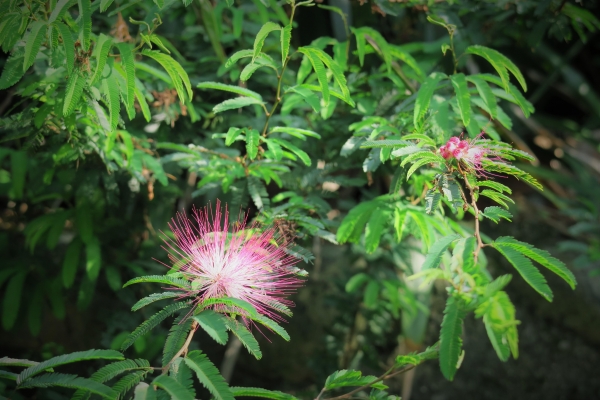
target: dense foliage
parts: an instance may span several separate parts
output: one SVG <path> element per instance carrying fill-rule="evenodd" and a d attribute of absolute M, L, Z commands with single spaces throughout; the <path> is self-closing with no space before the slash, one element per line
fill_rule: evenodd
<path fill-rule="evenodd" d="M 293 319 L 289 303 L 268 297 L 290 294 L 278 278 L 301 292 L 300 282 L 319 278 L 324 243 L 345 247 L 365 267 L 344 269 L 345 301 L 361 301 L 361 310 L 376 326 L 364 344 L 338 342 L 333 351 L 343 354 L 312 397 L 347 398 L 358 392 L 375 399 L 395 398 L 383 381 L 435 358 L 444 376 L 452 381 L 465 355 L 462 349 L 463 322 L 470 314 L 481 319 L 494 350 L 502 362 L 519 355 L 516 310 L 505 289 L 513 274 L 496 275 L 489 269 L 488 256 L 495 251 L 543 298 L 552 302 L 553 293 L 540 267 L 557 275 L 575 290 L 576 278 L 569 268 L 547 251 L 487 228 L 511 222 L 514 183 L 544 194 L 560 212 L 576 221 L 562 249 L 577 252 L 584 267 L 597 260 L 598 202 L 576 202 L 544 190 L 543 180 L 553 181 L 526 143 L 512 131 L 516 122 L 527 124 L 546 88 L 539 84 L 531 97 L 521 67 L 489 43 L 510 19 L 527 37 L 502 36 L 499 46 L 521 41 L 547 55 L 550 68 L 556 63 L 545 41 L 586 40 L 600 28 L 600 21 L 580 5 L 564 1 L 494 2 L 372 2 L 373 12 L 419 23 L 436 39 L 406 41 L 348 17 L 348 10 L 307 1 L 223 1 L 3 0 L 0 7 L 0 46 L 8 54 L 0 79 L 6 97 L 1 111 L 0 196 L 7 201 L 1 236 L 2 328 L 8 332 L 26 326 L 33 337 L 42 334 L 50 317 L 62 320 L 70 313 L 91 315 L 110 290 L 118 296 L 118 309 L 153 310 L 142 316 L 106 321 L 105 350 L 51 351 L 42 363 L 17 358 L 0 358 L 2 389 L 16 399 L 25 389 L 46 388 L 75 396 L 194 399 L 200 383 L 217 400 L 247 397 L 294 399 L 293 395 L 258 388 L 228 386 L 230 372 L 219 371 L 209 357 L 211 343 L 191 344 L 197 329 L 229 350 L 241 345 L 258 360 L 263 355 L 255 334 L 298 341 L 284 330 L 280 314 Z M 212 276 L 199 259 L 226 266 L 239 256 L 242 260 L 227 274 L 245 274 L 255 263 L 264 275 L 243 281 L 245 294 L 221 285 L 212 292 Z M 216 210 L 214 225 L 167 225 L 176 214 L 219 201 L 228 203 L 230 231 Z M 434 281 L 443 288 L 445 305 L 437 343 L 424 343 Z M 330 14 L 337 34 L 300 42 L 300 32 L 317 10 Z M 373 343 L 400 334 L 418 351 L 380 361 Z M 89 375 L 59 372 L 62 365 L 98 359 L 111 361 Z M 577 92 L 596 110 L 600 102 L 581 75 L 577 75 Z M 598 199 L 597 185 L 575 185 L 579 198 Z M 377 377 L 362 373 L 361 365 L 384 367 Z M 599 119 L 595 114 L 579 132 L 582 140 Z M 369 353 L 361 363 L 358 345 Z M 577 179 L 596 179 L 582 172 Z M 553 147 L 559 139 L 545 136 Z M 34 351 L 21 357 L 40 358 Z M 129 284 L 141 283 L 134 293 Z"/>

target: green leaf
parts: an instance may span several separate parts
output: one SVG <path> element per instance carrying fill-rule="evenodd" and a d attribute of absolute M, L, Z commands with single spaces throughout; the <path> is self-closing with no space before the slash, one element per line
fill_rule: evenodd
<path fill-rule="evenodd" d="M 27 271 L 22 271 L 12 276 L 12 277 L 8 282 L 4 297 L 2 311 L 2 325 L 5 330 L 10 330 L 14 325 L 19 314 L 19 310 L 22 296 L 23 286 L 27 275 Z"/>
<path fill-rule="evenodd" d="M 227 327 L 240 341 L 248 351 L 248 352 L 254 356 L 257 360 L 262 358 L 262 353 L 260 350 L 258 343 L 250 331 L 248 331 L 244 325 L 238 322 L 229 318 L 225 318 L 225 323 Z"/>
<path fill-rule="evenodd" d="M 248 157 L 253 161 L 256 157 L 258 152 L 258 148 L 260 139 L 260 134 L 257 130 L 253 129 L 246 130 L 246 148 Z"/>
<path fill-rule="evenodd" d="M 91 6 L 91 0 L 78 0 L 79 11 L 80 19 L 79 17 L 80 25 L 80 35 L 82 47 L 84 51 L 88 51 L 90 45 L 91 39 L 90 41 L 92 25 L 91 13 L 92 15 Z"/>
<path fill-rule="evenodd" d="M 262 101 L 262 96 L 255 92 L 245 88 L 239 86 L 231 85 L 215 82 L 202 82 L 197 85 L 197 88 L 204 89 L 212 89 L 230 92 L 238 94 L 242 96 L 250 97 L 260 101 Z"/>
<path fill-rule="evenodd" d="M 420 122 L 425 115 L 429 107 L 430 102 L 434 92 L 437 87 L 438 83 L 443 79 L 447 77 L 444 73 L 435 72 L 427 77 L 419 89 L 416 100 L 415 105 L 414 111 L 413 122 L 415 126 L 420 126 Z"/>
<path fill-rule="evenodd" d="M 421 268 L 421 270 L 425 270 L 435 268 L 437 268 L 441 262 L 444 253 L 453 242 L 462 237 L 457 234 L 453 234 L 441 238 L 434 243 L 429 249 L 429 251 Z"/>
<path fill-rule="evenodd" d="M 537 262 L 559 276 L 569 284 L 572 289 L 575 289 L 576 283 L 577 285 L 576 279 L 572 272 L 568 269 L 564 263 L 553 257 L 545 250 L 538 249 L 531 245 L 517 240 L 511 237 L 499 237 L 495 242 L 497 245 L 511 247 L 532 260 Z"/>
<path fill-rule="evenodd" d="M 23 71 L 25 71 L 33 64 L 38 53 L 40 49 L 42 43 L 46 35 L 46 30 L 47 24 L 43 21 L 34 21 L 30 26 L 30 32 L 27 38 L 25 48 L 25 52 L 23 64 Z"/>
<path fill-rule="evenodd" d="M 203 330 L 207 332 L 216 342 L 222 345 L 226 344 L 228 339 L 227 328 L 224 319 L 224 317 L 220 314 L 208 309 L 192 317 L 200 326 Z"/>
<path fill-rule="evenodd" d="M 0 370 L 0 379 L 4 379 L 14 381 L 16 381 L 16 379 L 18 375 L 14 373 L 6 371 Z"/>
<path fill-rule="evenodd" d="M 485 327 L 489 338 L 499 358 L 503 361 L 508 360 L 511 351 L 515 360 L 518 356 L 518 337 L 517 326 L 518 322 L 515 318 L 515 310 L 513 305 L 505 292 L 498 292 L 482 303 L 475 311 L 477 317 L 483 317 Z"/>
<path fill-rule="evenodd" d="M 457 364 L 461 353 L 462 343 L 461 334 L 462 336 L 462 322 L 466 314 L 461 308 L 459 301 L 453 297 L 449 297 L 447 301 L 441 328 L 440 339 L 440 350 L 439 357 L 441 370 L 445 378 L 452 381 L 457 369 Z"/>
<path fill-rule="evenodd" d="M 121 57 L 121 64 L 123 67 L 125 72 L 126 90 L 124 98 L 126 103 L 129 117 L 132 120 L 135 116 L 134 102 L 135 82 L 135 75 L 134 56 L 131 45 L 126 43 L 117 43 L 116 46 L 119 50 Z"/>
<path fill-rule="evenodd" d="M 369 220 L 366 226 L 365 237 L 365 251 L 369 254 L 374 252 L 378 248 L 379 244 L 384 228 L 387 224 L 389 216 L 389 212 L 386 210 L 380 208 L 376 208 L 371 215 Z"/>
<path fill-rule="evenodd" d="M 313 131 L 305 129 L 289 127 L 274 127 L 271 131 L 271 133 L 281 132 L 286 133 L 292 136 L 306 141 L 305 136 L 313 137 L 321 140 L 321 136 L 317 133 Z"/>
<path fill-rule="evenodd" d="M 284 64 L 286 60 L 289 53 L 291 38 L 292 27 L 291 25 L 287 25 L 281 29 L 280 37 L 281 45 L 282 61 L 282 65 Z"/>
<path fill-rule="evenodd" d="M 259 210 L 262 210 L 269 207 L 270 203 L 268 194 L 264 185 L 260 179 L 254 176 L 250 176 L 248 179 L 248 191 L 254 203 Z"/>
<path fill-rule="evenodd" d="M 1 359 L 0 357 L 0 366 L 21 367 L 30 367 L 39 364 L 38 362 L 28 360 L 24 359 L 15 359 L 6 357 L 2 357 Z"/>
<path fill-rule="evenodd" d="M 176 302 L 167 306 L 160 311 L 149 318 L 137 327 L 126 339 L 121 346 L 121 350 L 124 351 L 134 343 L 137 339 L 150 331 L 168 317 L 180 310 L 190 306 L 189 302 Z"/>
<path fill-rule="evenodd" d="M 275 143 L 281 146 L 286 148 L 292 152 L 301 159 L 301 160 L 306 166 L 310 166 L 312 162 L 311 161 L 310 157 L 307 153 L 295 146 L 288 142 L 287 141 L 275 138 L 271 138 L 270 141 Z"/>
<path fill-rule="evenodd" d="M 426 194 L 425 199 L 426 206 L 425 206 L 427 214 L 431 214 L 436 211 L 438 207 L 441 200 L 441 195 L 437 189 L 429 189 Z"/>
<path fill-rule="evenodd" d="M 69 27 L 65 24 L 61 22 L 56 22 L 55 25 L 58 29 L 63 42 L 63 47 L 65 51 L 67 72 L 70 75 L 74 73 L 75 51 L 75 47 L 72 33 Z M 108 50 L 105 55 L 108 56 Z"/>
<path fill-rule="evenodd" d="M 114 1 L 115 0 L 101 0 L 100 6 L 100 10 L 101 12 L 105 12 L 110 6 Z"/>
<path fill-rule="evenodd" d="M 362 376 L 362 371 L 350 370 L 339 370 L 328 376 L 325 383 L 324 388 L 327 390 L 331 390 L 343 387 L 356 386 L 369 386 L 373 388 L 383 390 L 387 389 L 387 386 L 381 382 L 377 382 L 370 385 L 368 384 L 378 379 L 374 376 Z"/>
<path fill-rule="evenodd" d="M 124 398 L 126 393 L 136 385 L 142 381 L 149 373 L 153 372 L 153 370 L 147 370 L 145 371 L 136 371 L 124 376 L 118 381 L 113 385 L 112 389 L 118 393 L 120 398 Z"/>
<path fill-rule="evenodd" d="M 48 19 L 48 24 L 52 24 L 55 21 L 60 20 L 65 11 L 69 8 L 68 6 L 71 2 L 73 0 L 58 0 L 55 4 L 51 14 L 50 15 Z"/>
<path fill-rule="evenodd" d="M 346 79 L 342 69 L 327 53 L 320 49 L 312 46 L 308 46 L 306 47 L 302 47 L 297 51 L 299 51 L 305 54 L 308 52 L 317 57 L 327 68 L 331 72 L 336 83 L 340 89 L 342 96 L 342 100 L 354 107 L 354 102 L 351 98 Z"/>
<path fill-rule="evenodd" d="M 99 274 L 101 267 L 101 249 L 99 240 L 94 236 L 86 245 L 86 270 L 88 278 L 92 281 L 96 280 Z"/>
<path fill-rule="evenodd" d="M 459 73 L 450 76 L 451 83 L 454 88 L 459 109 L 464 126 L 469 126 L 471 119 L 471 107 L 470 96 L 465 75 L 461 73 Z"/>
<path fill-rule="evenodd" d="M 190 80 L 188 74 L 181 66 L 181 65 L 170 56 L 166 54 L 155 51 L 147 50 L 143 50 L 141 54 L 151 58 L 158 62 L 167 72 L 178 94 L 178 96 L 181 102 L 185 102 L 192 99 L 193 94 Z M 187 92 L 187 100 L 184 89 L 184 85 Z"/>
<path fill-rule="evenodd" d="M 194 397 L 187 389 L 174 379 L 166 375 L 160 375 L 153 380 L 152 384 L 166 391 L 170 395 L 172 400 L 194 400 Z"/>
<path fill-rule="evenodd" d="M 21 372 L 17 380 L 17 384 L 19 385 L 34 376 L 51 368 L 67 364 L 76 362 L 96 359 L 117 360 L 124 360 L 124 357 L 121 353 L 114 350 L 87 350 L 83 351 L 75 352 L 51 358 L 34 366 L 28 368 Z"/>
<path fill-rule="evenodd" d="M 479 94 L 483 100 L 489 110 L 490 114 L 493 119 L 498 119 L 498 110 L 496 98 L 491 89 L 489 85 L 485 80 L 478 76 L 467 76 L 466 79 L 474 84 L 475 84 Z"/>
<path fill-rule="evenodd" d="M 443 175 L 441 180 L 442 186 L 442 191 L 445 197 L 451 204 L 455 211 L 456 211 L 463 206 L 463 201 L 460 188 L 457 182 L 453 179 L 449 179 L 447 175 Z"/>
<path fill-rule="evenodd" d="M 257 314 L 257 312 L 253 305 L 243 300 L 235 298 L 229 297 L 224 297 L 222 298 L 210 298 L 206 299 L 201 303 L 199 305 L 199 309 L 205 309 L 213 305 L 220 305 L 228 307 L 226 313 L 231 313 L 243 315 L 246 317 L 251 317 Z"/>
<path fill-rule="evenodd" d="M 21 383 L 18 387 L 20 389 L 53 387 L 54 386 L 76 389 L 83 389 L 108 399 L 114 399 L 117 394 L 110 388 L 100 383 L 74 375 L 58 373 L 49 373 L 35 378 L 29 379 Z"/>
<path fill-rule="evenodd" d="M 356 231 L 360 232 L 366 224 L 375 208 L 375 204 L 372 202 L 362 202 L 353 208 L 342 221 L 336 236 L 339 243 L 342 244 L 350 240 L 354 235 L 353 235 Z"/>
<path fill-rule="evenodd" d="M 157 400 L 157 392 L 149 385 L 143 382 L 141 382 L 135 387 L 133 400 Z"/>
<path fill-rule="evenodd" d="M 175 291 L 170 291 L 172 292 L 154 293 L 141 299 L 132 306 L 131 311 L 136 311 L 152 303 L 165 299 L 181 297 L 183 293 Z"/>
<path fill-rule="evenodd" d="M 325 105 L 329 104 L 330 97 L 330 93 L 328 81 L 325 66 L 322 60 L 316 55 L 312 49 L 304 47 L 300 47 L 297 51 L 304 54 L 304 55 L 309 61 L 313 68 L 318 80 L 321 90 L 323 98 Z"/>
<path fill-rule="evenodd" d="M 260 314 L 256 314 L 256 315 L 252 317 L 252 320 L 260 323 L 265 326 L 270 330 L 276 333 L 280 336 L 286 341 L 290 341 L 290 337 L 286 330 L 274 321 L 266 316 Z"/>
<path fill-rule="evenodd" d="M 76 108 L 83 93 L 83 90 L 86 84 L 86 79 L 77 72 L 75 70 L 70 76 L 68 81 L 66 90 L 65 95 L 63 107 L 63 116 L 66 117 L 70 115 Z"/>
<path fill-rule="evenodd" d="M 276 30 L 281 30 L 280 25 L 269 21 L 263 25 L 257 34 L 254 42 L 253 51 L 252 61 L 253 63 L 261 52 L 264 42 L 269 33 Z"/>
<path fill-rule="evenodd" d="M 486 59 L 494 68 L 498 73 L 504 85 L 504 88 L 508 91 L 509 76 L 507 70 L 511 72 L 515 77 L 525 92 L 527 91 L 527 85 L 523 76 L 517 66 L 508 58 L 496 50 L 480 45 L 474 45 L 468 47 L 465 51 L 466 53 L 478 55 Z"/>
<path fill-rule="evenodd" d="M 230 391 L 235 398 L 242 397 L 256 397 L 269 399 L 274 400 L 297 400 L 297 398 L 291 395 L 278 391 L 273 391 L 260 388 L 246 387 L 230 387 Z"/>
<path fill-rule="evenodd" d="M 109 111 L 109 115 L 111 130 L 114 131 L 117 127 L 119 119 L 120 109 L 119 89 L 116 77 L 112 75 L 102 81 L 101 92 L 104 94 Z"/>
<path fill-rule="evenodd" d="M 476 272 L 475 267 L 474 253 L 476 244 L 476 240 L 474 236 L 469 236 L 469 237 L 460 239 L 456 244 L 453 251 L 451 270 L 462 270 L 464 272 L 472 275 Z"/>
<path fill-rule="evenodd" d="M 352 293 L 359 289 L 364 283 L 368 282 L 371 278 L 365 273 L 358 273 L 350 278 L 346 284 L 345 287 L 345 291 L 348 293 Z"/>
<path fill-rule="evenodd" d="M 171 327 L 163 348 L 162 365 L 164 369 L 174 357 L 184 344 L 187 336 L 192 327 L 193 322 L 191 318 L 186 318 L 184 321 L 185 315 L 180 317 L 176 318 Z"/>
<path fill-rule="evenodd" d="M 234 400 L 234 396 L 231 391 L 228 384 L 211 361 L 199 350 L 193 350 L 184 359 L 184 361 L 196 374 L 201 384 L 218 400 Z"/>
<path fill-rule="evenodd" d="M 513 203 L 514 205 L 514 201 L 509 197 L 496 191 L 488 190 L 487 189 L 482 191 L 479 194 L 483 196 L 487 197 L 493 200 L 504 207 L 508 209 L 508 206 L 507 202 Z"/>
<path fill-rule="evenodd" d="M 192 285 L 187 281 L 183 279 L 169 275 L 151 275 L 149 276 L 144 276 L 135 278 L 130 280 L 123 285 L 123 288 L 133 284 L 146 282 L 159 283 L 177 287 L 178 288 L 190 290 Z"/>
<path fill-rule="evenodd" d="M 213 107 L 214 114 L 233 109 L 237 109 L 243 107 L 255 104 L 264 104 L 263 102 L 254 98 L 250 97 L 240 97 L 232 99 L 226 100 L 218 104 Z"/>
<path fill-rule="evenodd" d="M 413 173 L 419 168 L 424 165 L 433 163 L 444 164 L 444 159 L 440 155 L 427 151 L 423 152 L 417 152 L 411 154 L 402 161 L 401 166 L 404 166 L 409 163 L 412 163 L 412 165 L 408 171 L 406 179 L 408 180 Z"/>
<path fill-rule="evenodd" d="M 14 51 L 8 58 L 6 62 L 1 76 L 0 77 L 0 90 L 6 89 L 14 85 L 21 79 L 25 72 L 22 67 L 24 63 L 24 53 L 20 51 Z"/>
<path fill-rule="evenodd" d="M 95 56 L 96 61 L 96 65 L 95 72 L 91 80 L 92 84 L 100 80 L 108 57 L 108 54 L 113 44 L 112 38 L 103 34 L 100 34 L 97 40 L 94 50 L 93 56 Z"/>
<path fill-rule="evenodd" d="M 552 292 L 547 283 L 544 277 L 528 258 L 524 257 L 520 252 L 511 247 L 501 244 L 493 243 L 492 246 L 502 254 L 515 268 L 529 285 L 551 303 L 553 296 Z"/>
<path fill-rule="evenodd" d="M 480 214 L 496 223 L 500 222 L 501 217 L 511 222 L 512 214 L 509 212 L 499 207 L 495 206 L 489 206 L 491 207 L 486 207 L 484 211 L 484 212 Z"/>
<path fill-rule="evenodd" d="M 145 377 L 146 374 L 153 372 L 153 369 L 147 360 L 139 359 L 135 360 L 128 360 L 118 361 L 107 365 L 101 368 L 92 374 L 89 379 L 92 381 L 100 383 L 104 383 L 113 379 L 119 375 L 125 373 L 130 373 L 112 387 L 118 393 L 128 390 L 134 385 L 133 381 L 140 376 Z M 89 391 L 82 389 L 78 389 L 73 395 L 71 400 L 81 400 L 89 398 Z"/>

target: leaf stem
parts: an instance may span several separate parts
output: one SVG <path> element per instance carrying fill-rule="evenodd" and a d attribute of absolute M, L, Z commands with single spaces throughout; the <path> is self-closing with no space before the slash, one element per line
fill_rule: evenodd
<path fill-rule="evenodd" d="M 474 235 L 477 240 L 477 247 L 474 252 L 474 260 L 477 264 L 478 255 L 481 249 L 485 246 L 482 241 L 480 233 L 480 220 L 479 222 L 480 211 L 477 206 L 475 195 L 475 189 L 469 182 L 466 173 L 463 172 L 463 177 L 465 184 L 469 190 L 471 199 L 471 206 L 473 207 L 475 216 L 475 230 Z"/>
<path fill-rule="evenodd" d="M 171 365 L 177 358 L 183 354 L 187 354 L 188 348 L 195 333 L 199 324 L 195 320 L 192 324 L 190 332 L 183 346 L 182 347 L 169 362 L 162 369 L 162 375 L 165 375 L 168 371 Z"/>
<path fill-rule="evenodd" d="M 282 66 L 281 74 L 278 74 L 278 81 L 276 94 L 275 101 L 269 113 L 264 105 L 263 105 L 266 115 L 266 120 L 262 132 L 262 136 L 266 137 L 270 119 L 273 114 L 274 114 L 282 99 L 281 96 L 281 88 L 285 71 L 288 63 L 290 59 L 290 56 L 288 56 Z M 293 3 L 290 17 L 290 21 L 289 25 L 292 27 L 294 17 L 297 5 Z"/>
<path fill-rule="evenodd" d="M 338 400 L 345 399 L 350 397 L 354 394 L 370 387 L 374 384 L 397 375 L 408 371 L 414 369 L 417 365 L 410 365 L 406 367 L 396 371 L 394 371 L 395 367 L 391 368 L 379 377 L 373 381 L 365 385 L 351 391 L 343 395 L 338 396 L 325 399 L 323 400 Z M 325 390 L 324 387 L 319 396 L 314 400 L 318 400 Z"/>

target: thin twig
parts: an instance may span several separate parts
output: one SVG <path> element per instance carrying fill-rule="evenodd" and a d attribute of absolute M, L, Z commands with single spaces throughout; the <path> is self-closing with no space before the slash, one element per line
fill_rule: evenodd
<path fill-rule="evenodd" d="M 182 347 L 169 362 L 169 363 L 165 365 L 162 370 L 162 374 L 165 375 L 168 371 L 172 363 L 179 357 L 183 354 L 186 353 L 187 355 L 188 348 L 198 326 L 198 324 L 195 320 L 192 324 L 190 332 L 183 346 Z"/>
<path fill-rule="evenodd" d="M 356 393 L 369 388 L 374 384 L 384 380 L 408 371 L 414 369 L 417 365 L 410 365 L 406 367 L 397 371 L 393 371 L 394 369 L 393 367 L 375 380 L 367 384 L 340 396 L 324 399 L 325 400 L 337 400 L 349 398 L 351 396 Z M 318 397 L 314 400 L 318 400 L 321 395 L 323 391 L 323 389 Z"/>

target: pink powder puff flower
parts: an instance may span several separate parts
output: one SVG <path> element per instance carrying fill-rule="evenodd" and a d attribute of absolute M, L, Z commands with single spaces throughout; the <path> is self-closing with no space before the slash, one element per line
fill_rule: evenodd
<path fill-rule="evenodd" d="M 175 236 L 175 240 L 165 240 L 168 247 L 169 257 L 183 277 L 192 283 L 192 290 L 176 289 L 185 291 L 181 297 L 194 297 L 197 304 L 209 299 L 228 297 L 243 300 L 254 306 L 258 313 L 277 320 L 283 319 L 274 312 L 293 306 L 293 302 L 284 299 L 303 283 L 296 277 L 291 267 L 299 261 L 285 252 L 288 242 L 277 235 L 274 229 L 264 229 L 261 233 L 257 224 L 246 225 L 245 218 L 237 222 L 232 233 L 228 232 L 229 213 L 226 207 L 223 213 L 218 200 L 214 212 L 208 207 L 193 211 L 193 219 L 188 218 L 185 214 L 178 213 L 169 225 Z M 214 311 L 231 312 L 231 308 L 223 305 L 213 305 Z M 244 316 L 244 310 L 235 308 L 234 312 Z"/>
<path fill-rule="evenodd" d="M 482 143 L 478 143 L 478 138 L 484 134 L 482 134 L 471 140 L 462 140 L 458 137 L 451 137 L 446 144 L 440 147 L 439 151 L 443 158 L 447 160 L 453 158 L 457 160 L 462 168 L 468 171 L 472 171 L 478 174 L 485 174 L 485 171 L 482 165 L 482 158 L 492 156 L 494 157 L 489 159 L 501 160 L 498 156 L 497 152 L 483 146 Z"/>

